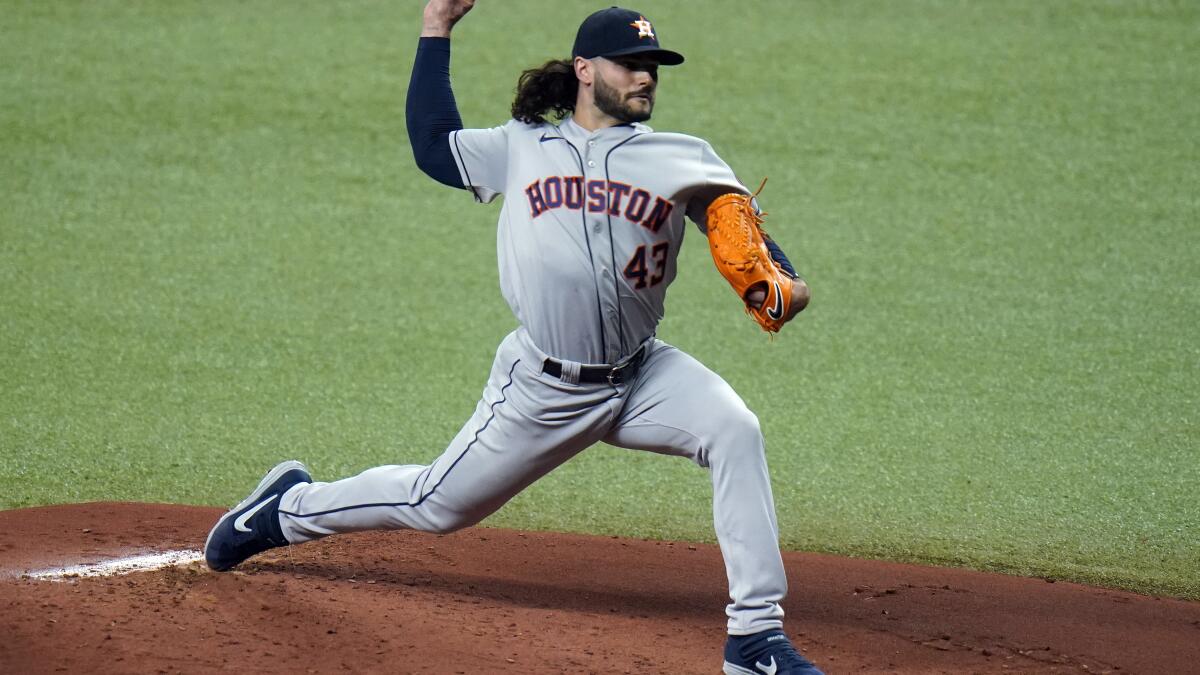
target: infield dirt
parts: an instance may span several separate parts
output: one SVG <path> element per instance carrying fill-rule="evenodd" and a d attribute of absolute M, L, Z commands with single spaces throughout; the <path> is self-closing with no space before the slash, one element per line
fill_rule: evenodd
<path fill-rule="evenodd" d="M 231 573 L 211 573 L 200 563 L 117 576 L 36 580 L 28 572 L 155 551 L 198 549 L 221 509 L 151 504 L 94 503 L 0 511 L 0 672 L 203 673 L 207 672 L 568 673 L 718 673 L 724 636 L 725 571 L 716 546 L 477 528 L 445 536 L 400 531 L 346 535 L 264 554 Z M 788 628 L 798 646 L 827 672 L 916 673 L 1186 673 L 1200 670 L 1200 604 L 1026 578 L 785 552 L 791 592 L 786 604 Z"/>

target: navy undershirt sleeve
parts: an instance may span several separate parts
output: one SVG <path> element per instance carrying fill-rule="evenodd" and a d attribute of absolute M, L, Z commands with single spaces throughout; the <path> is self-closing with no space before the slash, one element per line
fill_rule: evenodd
<path fill-rule="evenodd" d="M 790 262 L 778 244 L 768 237 L 764 237 L 764 241 L 768 249 L 772 259 L 789 275 L 793 278 L 798 278 L 798 275 Z"/>
<path fill-rule="evenodd" d="M 420 37 L 406 100 L 406 125 L 416 164 L 425 174 L 450 187 L 465 188 L 450 147 L 449 136 L 451 132 L 463 129 L 463 125 L 450 84 L 450 38 Z"/>

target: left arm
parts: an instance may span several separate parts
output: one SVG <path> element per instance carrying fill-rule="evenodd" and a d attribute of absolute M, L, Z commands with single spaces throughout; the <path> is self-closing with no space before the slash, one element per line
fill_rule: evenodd
<path fill-rule="evenodd" d="M 704 200 L 708 205 L 704 212 L 705 230 L 716 266 L 742 300 L 748 313 L 768 332 L 777 332 L 808 305 L 810 298 L 810 291 L 806 282 L 798 276 L 783 251 L 761 228 L 764 213 L 759 209 L 753 195 L 742 192 L 729 192 L 712 200 Z"/>
<path fill-rule="evenodd" d="M 716 210 L 736 220 L 751 220 L 756 231 L 755 242 L 736 241 L 742 236 L 736 233 L 731 241 L 727 234 L 721 237 L 727 245 L 733 244 L 736 250 L 748 245 L 765 248 L 776 270 L 771 270 L 772 276 L 782 276 L 777 286 L 784 288 L 790 285 L 786 313 L 781 317 L 775 314 L 784 298 L 772 299 L 770 306 L 764 309 L 772 285 L 761 281 L 745 288 L 746 279 L 743 272 L 731 272 L 718 261 L 718 269 L 742 296 L 743 301 L 748 309 L 766 330 L 774 331 L 793 318 L 808 305 L 811 295 L 808 285 L 799 275 L 778 244 L 758 227 L 764 214 L 758 207 L 756 199 L 758 192 L 751 194 L 738 180 L 729 166 L 721 159 L 707 142 L 702 142 L 699 147 L 698 163 L 703 180 L 690 196 L 687 209 L 688 215 L 709 237 L 715 260 L 720 257 L 708 227 L 714 204 L 722 203 L 726 206 Z M 746 232 L 739 226 L 734 226 L 734 231 Z M 760 265 L 771 266 L 763 260 Z"/>

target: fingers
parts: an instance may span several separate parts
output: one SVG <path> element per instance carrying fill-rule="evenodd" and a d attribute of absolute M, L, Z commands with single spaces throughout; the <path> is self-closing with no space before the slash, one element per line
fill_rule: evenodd
<path fill-rule="evenodd" d="M 441 13 L 452 22 L 456 22 L 472 9 L 474 5 L 474 0 L 431 0 L 430 5 L 437 5 Z"/>
<path fill-rule="evenodd" d="M 744 301 L 746 305 L 755 310 L 760 309 L 767 296 L 766 290 L 759 288 L 755 288 L 748 291 L 744 297 Z"/>
<path fill-rule="evenodd" d="M 425 7 L 423 17 L 423 26 L 421 36 L 426 37 L 449 37 L 451 29 L 463 16 L 473 8 L 475 0 L 430 0 Z"/>

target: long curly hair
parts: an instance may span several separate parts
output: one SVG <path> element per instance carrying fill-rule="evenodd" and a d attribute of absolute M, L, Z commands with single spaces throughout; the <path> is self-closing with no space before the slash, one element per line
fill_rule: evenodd
<path fill-rule="evenodd" d="M 512 115 L 514 119 L 530 124 L 538 124 L 546 122 L 546 114 L 551 112 L 554 119 L 561 119 L 574 111 L 579 82 L 574 73 L 573 59 L 550 60 L 540 67 L 526 70 L 520 76 L 516 90 L 516 96 L 512 105 Z"/>

